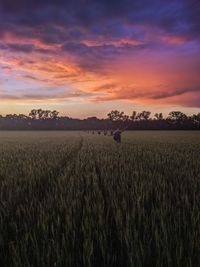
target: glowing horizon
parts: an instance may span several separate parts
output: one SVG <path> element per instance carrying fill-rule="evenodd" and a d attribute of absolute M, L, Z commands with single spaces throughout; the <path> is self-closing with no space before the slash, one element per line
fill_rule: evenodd
<path fill-rule="evenodd" d="M 0 4 L 0 105 L 0 114 L 13 113 L 27 113 L 33 108 L 41 108 L 56 109 L 63 114 L 68 114 L 73 117 L 104 116 L 112 109 L 119 109 L 130 113 L 133 109 L 138 111 L 147 109 L 153 112 L 159 111 L 165 113 L 175 109 L 190 114 L 200 111 L 200 20 L 199 16 L 200 6 L 197 0 L 176 0 L 170 3 L 156 0 L 152 4 L 145 0 L 138 2 L 129 0 L 121 1 L 92 0 L 58 1 L 28 1 L 2 0 Z"/>

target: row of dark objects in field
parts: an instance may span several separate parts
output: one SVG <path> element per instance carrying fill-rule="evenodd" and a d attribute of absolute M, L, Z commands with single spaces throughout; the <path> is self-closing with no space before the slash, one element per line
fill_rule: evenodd
<path fill-rule="evenodd" d="M 85 131 L 89 134 L 91 134 L 96 135 L 94 134 L 100 135 L 109 136 L 113 136 L 114 131 L 112 130 L 100 130 L 96 131 L 92 130 L 94 131 Z"/>
<path fill-rule="evenodd" d="M 95 135 L 96 134 L 100 136 L 100 135 L 109 136 L 113 137 L 113 140 L 118 143 L 121 143 L 121 135 L 123 131 L 124 130 L 117 129 L 115 130 L 103 130 L 93 131 L 95 130 L 91 131 L 86 131 L 87 133 Z"/>

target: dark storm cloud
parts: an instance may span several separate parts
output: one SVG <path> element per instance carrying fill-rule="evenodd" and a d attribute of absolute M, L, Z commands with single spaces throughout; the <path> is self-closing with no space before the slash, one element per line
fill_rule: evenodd
<path fill-rule="evenodd" d="M 97 72 L 104 71 L 104 65 L 113 59 L 125 53 L 136 52 L 139 50 L 164 45 L 160 41 L 150 35 L 148 27 L 152 27 L 153 31 L 158 31 L 159 38 L 167 34 L 183 37 L 189 40 L 195 40 L 199 38 L 200 20 L 198 14 L 199 8 L 198 1 L 180 0 L 169 1 L 163 0 L 148 1 L 148 0 L 137 1 L 129 0 L 118 1 L 114 0 L 98 0 L 94 1 L 90 0 L 45 0 L 41 1 L 37 0 L 1 0 L 0 5 L 0 37 L 3 43 L 0 43 L 0 49 L 6 50 L 17 53 L 21 52 L 29 54 L 35 52 L 52 55 L 54 51 L 34 44 L 26 42 L 36 40 L 51 47 L 58 46 L 57 53 L 62 56 L 67 53 L 75 57 L 74 61 L 79 67 L 88 71 Z M 11 43 L 7 43 L 7 38 L 4 42 L 5 37 L 8 33 L 12 35 L 10 38 L 25 40 L 18 44 L 15 40 Z M 128 36 L 129 43 L 115 43 Z M 87 40 L 94 41 L 98 43 L 88 45 L 83 41 Z M 134 39 L 138 44 L 134 45 L 129 42 Z M 108 43 L 108 40 L 113 42 Z"/>
<path fill-rule="evenodd" d="M 146 24 L 159 27 L 163 30 L 173 34 L 188 35 L 192 38 L 199 37 L 200 19 L 199 13 L 200 9 L 199 1 L 195 0 L 178 0 L 170 1 L 162 0 L 150 1 L 146 0 L 140 1 L 125 0 L 121 1 L 108 0 L 99 0 L 95 1 L 89 0 L 77 0 L 65 1 L 59 0 L 55 1 L 51 0 L 45 0 L 41 1 L 33 0 L 28 1 L 22 0 L 1 0 L 0 7 L 0 11 L 1 15 L 0 20 L 0 32 L 9 31 L 15 31 L 28 37 L 34 35 L 51 43 L 61 43 L 68 38 L 68 40 L 77 40 L 81 38 L 85 32 L 95 35 L 109 35 L 121 37 L 127 34 L 122 27 L 126 22 L 129 25 Z M 18 27 L 22 27 L 36 29 L 32 32 L 24 31 Z M 60 26 L 65 28 L 64 32 L 54 26 Z"/>
<path fill-rule="evenodd" d="M 41 53 L 48 52 L 48 49 L 45 49 L 39 48 L 31 44 L 14 44 L 16 43 L 8 44 L 4 44 L 0 43 L 0 49 L 4 50 L 8 50 L 14 52 L 12 51 L 17 52 L 29 53 L 36 52 Z"/>
<path fill-rule="evenodd" d="M 200 4 L 199 0 L 187 0 L 186 3 L 186 10 L 187 8 L 186 17 L 186 21 L 188 22 L 189 26 L 188 28 L 190 29 L 192 35 L 200 37 L 200 15 L 199 17 L 200 11 Z"/>
<path fill-rule="evenodd" d="M 88 46 L 81 43 L 77 43 L 70 42 L 66 43 L 65 43 L 62 48 L 63 50 L 71 53 L 80 56 L 79 59 L 82 55 L 86 60 L 86 58 L 92 60 L 96 59 L 103 60 L 110 60 L 113 56 L 118 55 L 125 49 L 124 46 L 115 47 L 114 45 L 108 45 L 104 44 L 96 46 Z"/>
<path fill-rule="evenodd" d="M 159 92 L 154 95 L 151 96 L 152 99 L 163 99 L 175 96 L 179 96 L 184 94 L 187 93 L 195 92 L 200 93 L 200 86 L 196 87 L 186 88 L 179 88 L 172 91 L 169 91 Z"/>
<path fill-rule="evenodd" d="M 105 68 L 105 64 L 108 64 L 113 61 L 116 57 L 120 56 L 129 51 L 137 51 L 143 49 L 144 49 L 148 46 L 140 44 L 138 45 L 118 43 L 113 42 L 106 44 L 106 40 L 105 43 L 104 43 L 97 45 L 91 45 L 89 46 L 82 43 L 74 42 L 66 42 L 61 48 L 62 54 L 66 52 L 67 53 L 69 53 L 74 56 L 74 61 L 80 68 L 90 72 L 102 73 L 106 72 Z"/>

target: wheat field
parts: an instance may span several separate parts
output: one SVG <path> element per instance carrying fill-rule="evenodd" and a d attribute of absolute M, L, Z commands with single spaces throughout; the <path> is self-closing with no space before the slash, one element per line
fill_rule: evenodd
<path fill-rule="evenodd" d="M 4 267 L 15 266 L 23 267 L 84 266 L 89 267 L 93 266 L 154 267 L 200 267 L 200 132 L 185 132 L 139 131 L 122 133 L 122 144 L 115 144 L 111 137 L 82 132 L 0 132 L 0 266 Z"/>

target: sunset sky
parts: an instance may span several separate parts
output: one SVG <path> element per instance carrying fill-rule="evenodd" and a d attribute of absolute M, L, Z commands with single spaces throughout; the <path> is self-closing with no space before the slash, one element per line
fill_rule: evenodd
<path fill-rule="evenodd" d="M 104 117 L 111 109 L 119 109 L 129 113 L 133 110 L 139 111 L 144 110 L 167 113 L 172 110 L 180 110 L 188 114 L 200 112 L 200 0 L 194 0 L 134 0 L 92 0 L 0 0 L 0 114 L 13 113 L 27 113 L 33 108 L 56 109 L 64 114 L 74 117 L 81 117 L 93 116 Z"/>

